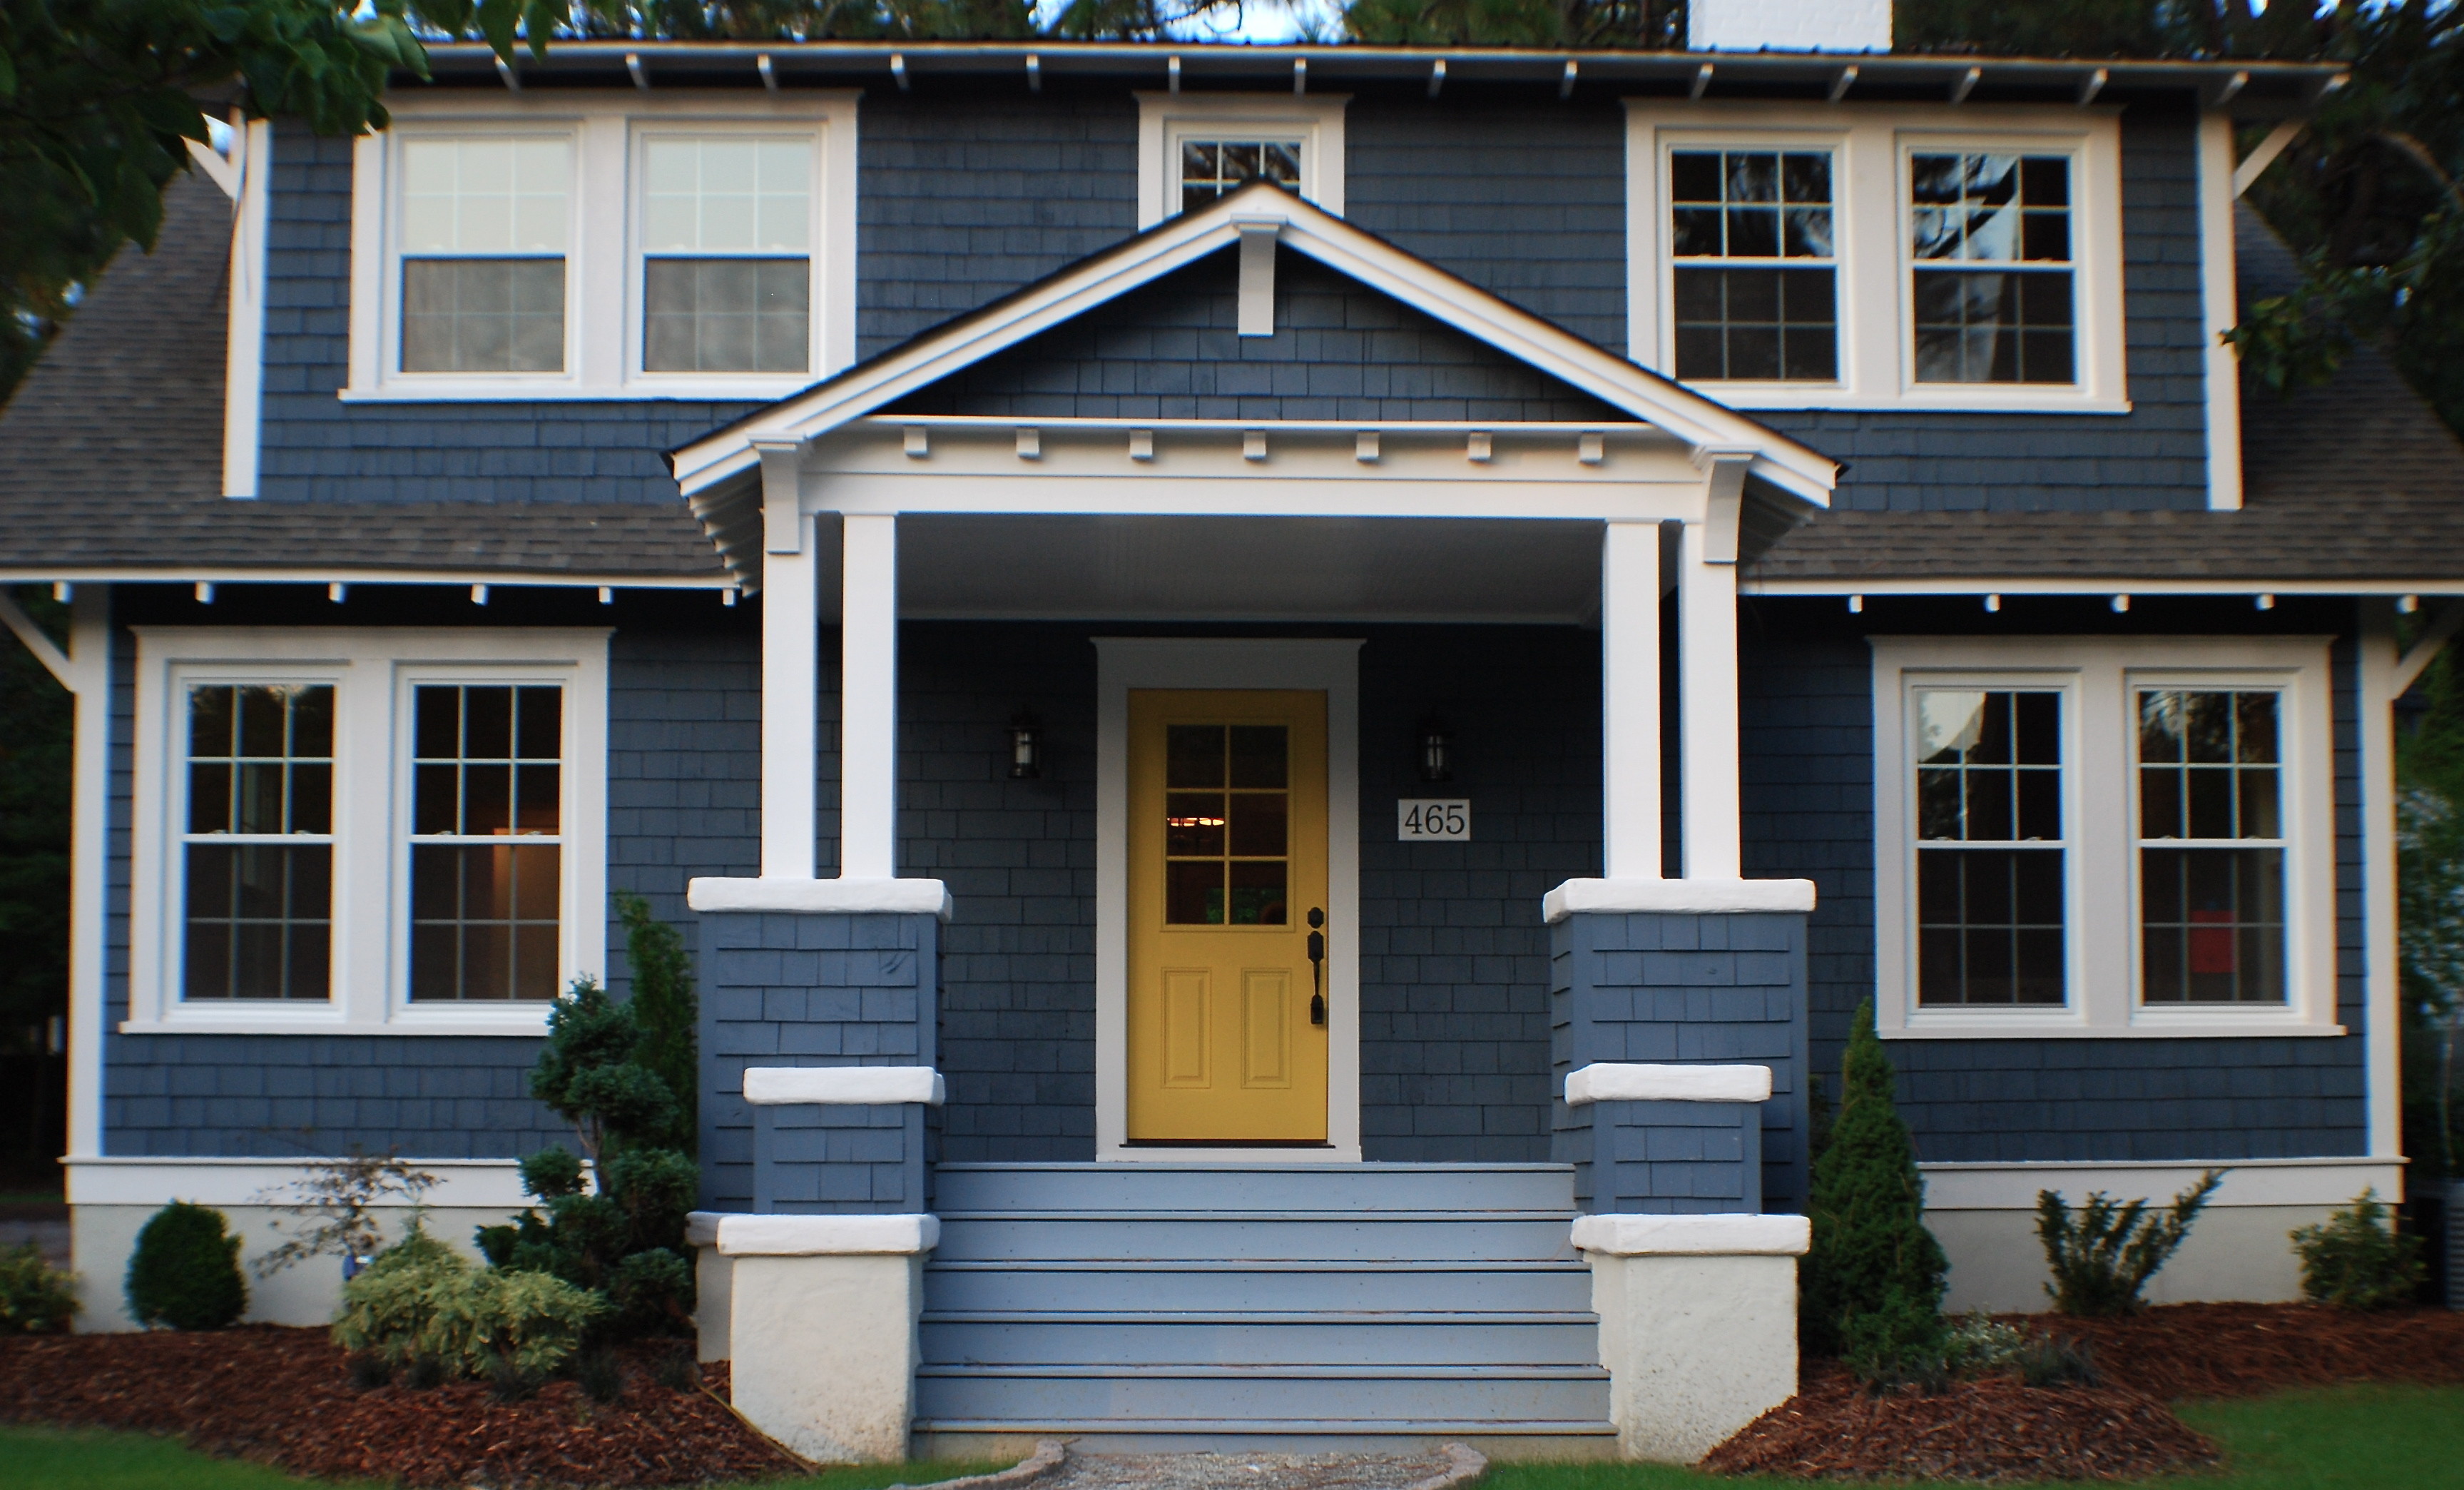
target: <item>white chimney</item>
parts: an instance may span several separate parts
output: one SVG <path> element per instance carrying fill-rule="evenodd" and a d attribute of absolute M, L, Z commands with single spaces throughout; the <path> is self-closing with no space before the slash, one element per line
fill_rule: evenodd
<path fill-rule="evenodd" d="M 1785 53 L 1880 53 L 1891 51 L 1891 0 L 1688 0 L 1688 48 L 1694 51 L 1768 51 Z"/>

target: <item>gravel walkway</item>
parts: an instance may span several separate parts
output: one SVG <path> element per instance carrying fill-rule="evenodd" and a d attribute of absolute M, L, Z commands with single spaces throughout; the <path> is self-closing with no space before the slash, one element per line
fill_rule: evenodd
<path fill-rule="evenodd" d="M 1415 1455 L 1314 1454 L 1199 1454 L 1116 1456 L 1081 1455 L 1073 1450 L 1058 1471 L 1034 1480 L 1033 1490 L 1400 1490 L 1445 1473 L 1450 1463 L 1442 1450 Z"/>

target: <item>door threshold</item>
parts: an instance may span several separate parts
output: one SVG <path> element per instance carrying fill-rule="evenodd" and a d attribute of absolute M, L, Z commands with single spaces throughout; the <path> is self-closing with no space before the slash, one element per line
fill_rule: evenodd
<path fill-rule="evenodd" d="M 1336 1145 L 1324 1141 L 1288 1140 L 1185 1139 L 1169 1140 L 1157 1139 L 1140 1140 L 1125 1139 L 1120 1146 L 1135 1148 L 1218 1148 L 1331 1149 Z"/>

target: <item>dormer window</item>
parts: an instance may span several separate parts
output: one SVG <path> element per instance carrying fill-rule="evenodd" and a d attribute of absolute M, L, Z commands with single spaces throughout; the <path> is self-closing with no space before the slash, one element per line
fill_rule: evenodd
<path fill-rule="evenodd" d="M 567 136 L 436 138 L 406 141 L 402 151 L 400 369 L 406 372 L 561 372 L 565 366 L 565 257 L 568 239 L 573 145 Z"/>

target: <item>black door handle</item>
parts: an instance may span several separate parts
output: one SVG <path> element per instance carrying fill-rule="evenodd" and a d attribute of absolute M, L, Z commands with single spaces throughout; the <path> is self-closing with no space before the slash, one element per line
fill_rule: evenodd
<path fill-rule="evenodd" d="M 1308 954 L 1312 964 L 1312 996 L 1310 1006 L 1310 1021 L 1313 1026 L 1326 1026 L 1327 1014 L 1323 987 L 1323 970 L 1326 952 L 1326 941 L 1324 933 L 1325 917 L 1322 908 L 1312 908 L 1308 914 L 1308 923 L 1312 928 L 1309 934 L 1307 944 Z"/>

